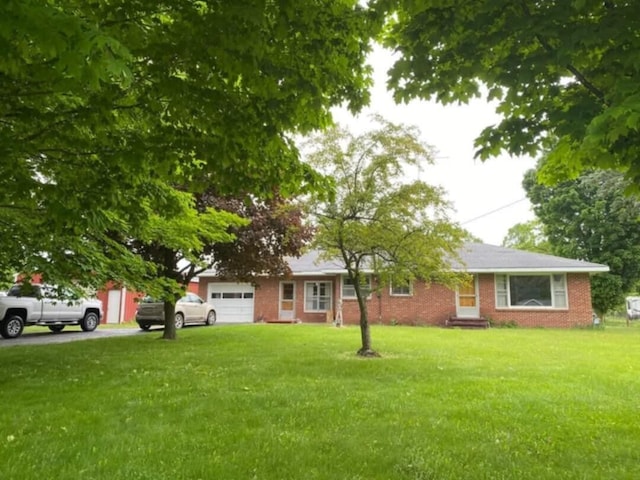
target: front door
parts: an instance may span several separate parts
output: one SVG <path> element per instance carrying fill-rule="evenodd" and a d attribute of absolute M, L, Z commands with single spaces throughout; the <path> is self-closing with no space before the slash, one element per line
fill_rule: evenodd
<path fill-rule="evenodd" d="M 478 278 L 475 274 L 472 281 L 469 284 L 460 286 L 456 293 L 456 316 L 463 318 L 479 318 L 478 285 Z"/>
<path fill-rule="evenodd" d="M 279 312 L 279 319 L 284 320 L 293 320 L 295 317 L 295 282 L 280 282 L 280 289 Z"/>

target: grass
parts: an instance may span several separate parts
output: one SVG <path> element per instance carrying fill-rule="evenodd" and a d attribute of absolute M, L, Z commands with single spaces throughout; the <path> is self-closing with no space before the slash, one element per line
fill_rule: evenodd
<path fill-rule="evenodd" d="M 160 333 L 44 346 L 24 346 L 0 349 L 0 361 L 4 368 L 0 381 L 0 473 L 2 479 L 196 479 L 631 479 L 640 477 L 640 328 L 609 327 L 599 330 L 494 329 L 478 331 L 401 327 L 373 327 L 374 346 L 384 357 L 380 359 L 360 359 L 353 354 L 359 345 L 359 329 L 304 325 L 249 325 L 183 329 L 177 342 L 159 341 Z"/>

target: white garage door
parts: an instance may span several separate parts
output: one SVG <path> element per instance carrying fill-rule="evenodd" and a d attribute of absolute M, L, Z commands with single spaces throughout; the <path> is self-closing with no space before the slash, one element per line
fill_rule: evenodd
<path fill-rule="evenodd" d="M 215 307 L 217 315 L 217 321 L 225 323 L 236 323 L 253 322 L 254 318 L 254 288 L 251 284 L 239 283 L 209 283 L 207 301 Z"/>

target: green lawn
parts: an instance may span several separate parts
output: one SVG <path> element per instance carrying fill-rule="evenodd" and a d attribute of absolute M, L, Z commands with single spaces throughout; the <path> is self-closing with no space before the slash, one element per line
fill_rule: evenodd
<path fill-rule="evenodd" d="M 359 345 L 359 329 L 303 325 L 250 325 L 185 328 L 175 343 L 158 340 L 160 333 L 42 346 L 1 348 L 0 405 L 0 479 L 275 479 L 640 479 L 640 328 L 609 327 L 599 330 L 496 329 L 473 331 L 401 327 L 373 327 L 374 347 L 384 356 L 379 359 L 359 359 L 354 354 Z"/>

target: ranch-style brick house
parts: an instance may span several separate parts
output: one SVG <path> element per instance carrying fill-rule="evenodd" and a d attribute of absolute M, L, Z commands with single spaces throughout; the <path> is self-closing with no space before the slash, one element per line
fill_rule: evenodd
<path fill-rule="evenodd" d="M 372 294 L 367 300 L 370 323 L 417 325 L 452 326 L 470 324 L 474 322 L 516 325 L 526 327 L 574 327 L 591 325 L 593 321 L 589 275 L 609 271 L 608 266 L 604 265 L 478 243 L 468 243 L 459 251 L 463 263 L 451 265 L 454 270 L 467 272 L 473 276 L 473 282 L 469 287 L 453 290 L 441 285 L 417 281 L 410 285 L 392 285 Z M 344 324 L 358 324 L 359 312 L 354 290 L 347 280 L 345 269 L 338 262 L 318 261 L 318 253 L 311 251 L 299 258 L 288 259 L 291 275 L 281 278 L 261 277 L 255 284 L 228 282 L 218 278 L 212 270 L 199 275 L 198 294 L 216 307 L 219 322 L 298 322 L 311 323 L 330 322 L 341 316 Z"/>

